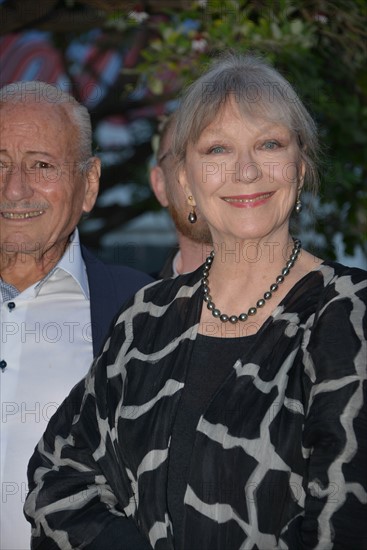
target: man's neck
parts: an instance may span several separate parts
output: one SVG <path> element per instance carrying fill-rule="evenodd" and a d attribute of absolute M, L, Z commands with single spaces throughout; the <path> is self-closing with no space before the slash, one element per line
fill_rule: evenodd
<path fill-rule="evenodd" d="M 49 250 L 42 254 L 30 254 L 22 252 L 12 254 L 4 253 L 0 254 L 0 275 L 3 280 L 17 288 L 21 292 L 41 280 L 54 268 L 61 258 L 65 250 L 65 242 L 62 247 L 52 248 L 52 252 Z"/>
<path fill-rule="evenodd" d="M 210 251 L 210 246 L 202 243 L 197 243 L 181 234 L 178 232 L 179 255 L 176 262 L 176 269 L 179 274 L 191 272 L 197 269 L 204 262 Z"/>

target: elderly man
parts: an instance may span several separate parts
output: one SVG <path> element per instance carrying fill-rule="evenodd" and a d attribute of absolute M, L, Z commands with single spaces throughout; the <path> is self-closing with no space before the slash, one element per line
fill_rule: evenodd
<path fill-rule="evenodd" d="M 172 250 L 159 274 L 159 278 L 164 278 L 193 271 L 204 262 L 210 251 L 205 245 L 209 245 L 212 241 L 210 232 L 206 223 L 201 217 L 198 211 L 188 211 L 187 200 L 175 174 L 175 169 L 170 147 L 174 130 L 175 116 L 173 113 L 165 120 L 160 129 L 159 142 L 156 155 L 157 163 L 150 169 L 150 184 L 157 199 L 163 207 L 167 207 L 174 223 L 176 228 L 178 247 Z M 188 218 L 192 222 L 188 224 Z"/>
<path fill-rule="evenodd" d="M 26 476 L 27 463 L 51 416 L 75 383 L 83 377 L 102 344 L 110 324 L 122 303 L 151 279 L 144 274 L 122 266 L 105 266 L 80 245 L 77 225 L 83 212 L 89 212 L 93 208 L 99 188 L 100 160 L 91 154 L 91 123 L 87 110 L 69 95 L 50 85 L 39 82 L 23 82 L 6 86 L 0 90 L 0 319 L 1 457 L 0 549 L 21 550 L 30 548 L 30 527 L 23 515 L 23 505 L 27 491 Z"/>

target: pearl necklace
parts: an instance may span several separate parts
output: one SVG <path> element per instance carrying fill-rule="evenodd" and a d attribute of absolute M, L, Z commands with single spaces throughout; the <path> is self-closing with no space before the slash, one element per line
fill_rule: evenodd
<path fill-rule="evenodd" d="M 257 309 L 264 307 L 265 303 L 272 298 L 274 292 L 278 290 L 279 286 L 284 280 L 294 265 L 299 255 L 301 248 L 301 241 L 297 239 L 294 239 L 294 246 L 290 256 L 285 266 L 277 277 L 275 282 L 270 287 L 269 291 L 265 292 L 262 298 L 256 302 L 256 307 L 250 307 L 247 313 L 241 313 L 239 316 L 233 315 L 222 314 L 220 310 L 215 305 L 210 294 L 209 281 L 208 275 L 212 265 L 215 254 L 213 249 L 207 258 L 204 266 L 203 273 L 202 283 L 204 295 L 204 300 L 207 304 L 207 308 L 211 311 L 213 317 L 217 318 L 224 323 L 228 321 L 235 324 L 239 321 L 246 321 L 249 316 L 253 316 L 257 313 Z"/>

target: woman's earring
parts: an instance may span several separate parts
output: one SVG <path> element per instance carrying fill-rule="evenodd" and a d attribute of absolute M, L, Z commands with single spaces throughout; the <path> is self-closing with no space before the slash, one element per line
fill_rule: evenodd
<path fill-rule="evenodd" d="M 301 191 L 302 190 L 299 190 L 295 206 L 295 212 L 299 215 L 302 210 L 302 203 L 300 199 Z"/>
<path fill-rule="evenodd" d="M 188 221 L 192 224 L 196 223 L 197 219 L 197 216 L 195 211 L 195 207 L 193 206 L 191 211 L 188 216 Z"/>
<path fill-rule="evenodd" d="M 196 223 L 197 219 L 197 216 L 195 210 L 195 206 L 190 207 L 192 208 L 191 211 L 188 216 L 188 221 L 192 224 Z M 193 201 L 193 196 L 189 195 L 191 196 L 188 196 L 188 201 Z"/>

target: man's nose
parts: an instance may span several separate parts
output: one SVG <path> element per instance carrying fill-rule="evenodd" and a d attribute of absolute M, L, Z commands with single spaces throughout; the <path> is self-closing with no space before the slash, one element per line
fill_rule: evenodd
<path fill-rule="evenodd" d="M 30 198 L 33 194 L 33 189 L 26 169 L 14 163 L 4 172 L 4 170 L 1 177 L 2 183 L 2 193 L 3 197 L 10 201 L 17 201 Z"/>

